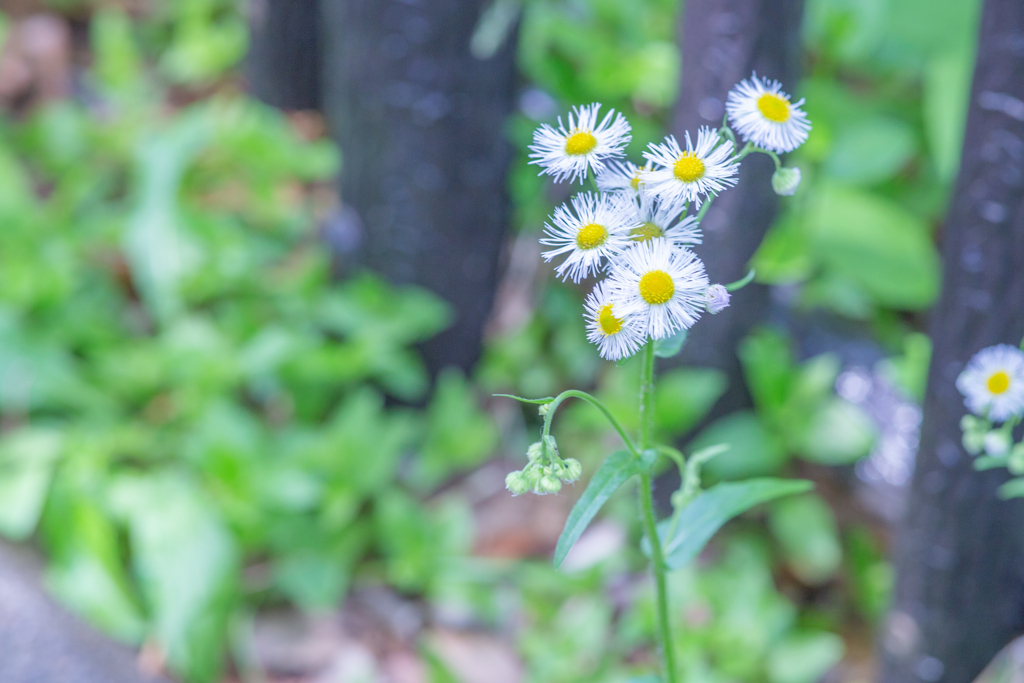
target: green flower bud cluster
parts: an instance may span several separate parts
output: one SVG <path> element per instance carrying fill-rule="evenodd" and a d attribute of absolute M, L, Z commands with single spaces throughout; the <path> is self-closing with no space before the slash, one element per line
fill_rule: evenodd
<path fill-rule="evenodd" d="M 984 418 L 969 414 L 963 417 L 960 424 L 962 432 L 962 440 L 965 450 L 972 455 L 984 454 L 990 458 L 1005 461 L 1005 465 L 1012 474 L 1019 475 L 1024 474 L 1024 441 L 1014 444 L 1012 432 L 1017 420 L 1011 420 L 998 427 L 994 427 L 990 421 Z"/>
<path fill-rule="evenodd" d="M 540 441 L 534 443 L 526 450 L 529 462 L 523 470 L 509 473 L 506 478 L 506 488 L 514 495 L 520 495 L 529 491 L 539 495 L 558 493 L 564 483 L 572 483 L 581 477 L 582 467 L 579 461 L 571 458 L 565 459 L 561 458 L 554 437 L 547 435 Z"/>

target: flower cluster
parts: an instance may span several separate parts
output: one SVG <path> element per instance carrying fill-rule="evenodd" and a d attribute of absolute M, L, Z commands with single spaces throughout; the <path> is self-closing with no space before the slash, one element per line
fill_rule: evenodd
<path fill-rule="evenodd" d="M 584 305 L 588 339 L 598 346 L 601 357 L 614 361 L 634 354 L 648 341 L 666 338 L 693 326 L 705 311 L 714 315 L 729 305 L 729 292 L 725 286 L 710 283 L 704 265 L 692 249 L 703 242 L 699 223 L 703 213 L 689 215 L 735 184 L 741 159 L 751 152 L 769 153 L 777 164 L 772 186 L 779 195 L 793 195 L 800 181 L 799 169 L 782 168 L 776 153 L 792 151 L 806 140 L 810 126 L 800 100 L 793 104 L 777 82 L 761 79 L 755 74 L 731 90 L 726 102 L 727 119 L 719 130 L 701 126 L 694 138 L 686 131 L 682 144 L 674 135 L 648 146 L 643 167 L 619 160 L 631 138 L 629 124 L 621 114 L 609 110 L 599 122 L 600 103 L 577 107 L 557 128 L 544 124 L 535 132 L 530 158 L 557 181 L 593 179 L 595 192 L 580 192 L 553 213 L 540 242 L 549 248 L 541 254 L 547 262 L 560 257 L 555 274 L 576 283 L 592 276 L 608 275 L 593 288 Z M 737 133 L 747 145 L 737 151 Z"/>
<path fill-rule="evenodd" d="M 533 443 L 527 450 L 528 464 L 523 470 L 509 473 L 506 478 L 506 488 L 514 495 L 520 495 L 529 491 L 540 495 L 560 492 L 563 483 L 571 483 L 578 480 L 583 470 L 580 461 L 570 458 L 562 460 L 553 436 L 545 435 L 541 441 Z"/>
<path fill-rule="evenodd" d="M 978 351 L 957 379 L 956 386 L 965 397 L 965 405 L 973 414 L 965 415 L 961 422 L 964 448 L 973 455 L 984 453 L 1006 465 L 1016 475 L 1024 474 L 1024 441 L 1013 444 L 1013 430 L 1024 416 L 1024 350 L 1005 344 L 1001 344 Z"/>

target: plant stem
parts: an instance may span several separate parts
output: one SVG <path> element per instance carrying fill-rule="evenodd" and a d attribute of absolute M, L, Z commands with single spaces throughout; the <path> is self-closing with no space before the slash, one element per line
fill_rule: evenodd
<path fill-rule="evenodd" d="M 658 536 L 652 496 L 652 478 L 647 470 L 640 475 L 640 486 L 639 490 L 644 520 L 645 532 L 651 544 L 652 567 L 655 575 L 656 585 L 656 595 L 659 629 L 659 636 L 664 662 L 666 683 L 675 683 L 676 677 L 674 654 L 674 645 L 669 618 L 666 573 L 666 567 L 660 540 Z M 641 451 L 651 448 L 653 444 L 654 372 L 654 342 L 650 341 L 644 348 L 642 354 L 640 408 L 640 447 Z"/>

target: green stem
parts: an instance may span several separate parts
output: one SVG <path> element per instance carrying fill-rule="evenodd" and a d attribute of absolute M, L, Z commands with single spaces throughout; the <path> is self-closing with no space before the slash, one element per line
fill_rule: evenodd
<path fill-rule="evenodd" d="M 645 532 L 651 544 L 652 567 L 655 575 L 659 636 L 664 662 L 666 683 L 675 683 L 676 677 L 674 646 L 669 619 L 666 568 L 660 540 L 658 536 L 652 496 L 652 478 L 647 470 L 640 475 L 640 497 L 644 520 Z M 641 376 L 640 415 L 640 447 L 642 451 L 653 447 L 654 371 L 654 342 L 650 341 L 643 349 Z"/>
<path fill-rule="evenodd" d="M 568 398 L 575 397 L 585 400 L 602 412 L 611 425 L 617 432 L 629 450 L 638 458 L 640 452 L 622 426 L 600 400 L 588 393 L 576 390 L 568 390 L 563 392 L 546 404 L 547 410 L 544 416 L 544 422 L 542 436 L 547 436 L 550 432 L 551 421 L 559 405 Z"/>

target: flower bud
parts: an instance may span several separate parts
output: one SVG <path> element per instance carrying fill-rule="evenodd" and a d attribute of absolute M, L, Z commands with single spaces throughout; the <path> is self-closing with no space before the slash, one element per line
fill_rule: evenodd
<path fill-rule="evenodd" d="M 526 479 L 522 471 L 513 471 L 506 476 L 505 484 L 507 489 L 511 492 L 513 496 L 517 496 L 527 492 L 531 488 Z"/>
<path fill-rule="evenodd" d="M 772 187 L 776 194 L 782 196 L 790 196 L 794 194 L 799 186 L 801 179 L 801 172 L 799 168 L 792 168 L 780 167 L 774 173 L 771 180 Z"/>
<path fill-rule="evenodd" d="M 984 440 L 985 434 L 977 431 L 970 430 L 963 432 L 962 443 L 965 450 L 972 455 L 979 455 L 984 449 Z"/>
<path fill-rule="evenodd" d="M 548 475 L 540 478 L 534 489 L 535 493 L 540 495 L 558 493 L 562 487 L 562 482 L 557 477 Z"/>
<path fill-rule="evenodd" d="M 988 432 L 983 438 L 984 451 L 990 456 L 997 457 L 1002 457 L 1008 453 L 1012 444 L 1012 440 L 1009 434 L 1001 430 Z"/>
<path fill-rule="evenodd" d="M 539 405 L 538 412 L 541 417 L 546 417 L 550 411 L 551 407 L 551 403 L 545 403 Z"/>
<path fill-rule="evenodd" d="M 708 287 L 705 292 L 706 310 L 712 314 L 716 314 L 723 310 L 729 306 L 731 296 L 727 289 L 721 284 L 713 284 Z"/>
<path fill-rule="evenodd" d="M 563 461 L 563 479 L 567 484 L 578 480 L 582 473 L 582 465 L 577 459 L 570 458 Z"/>
<path fill-rule="evenodd" d="M 528 447 L 527 451 L 527 455 L 530 462 L 536 461 L 542 458 L 543 454 L 543 444 L 540 442 L 535 442 Z"/>

